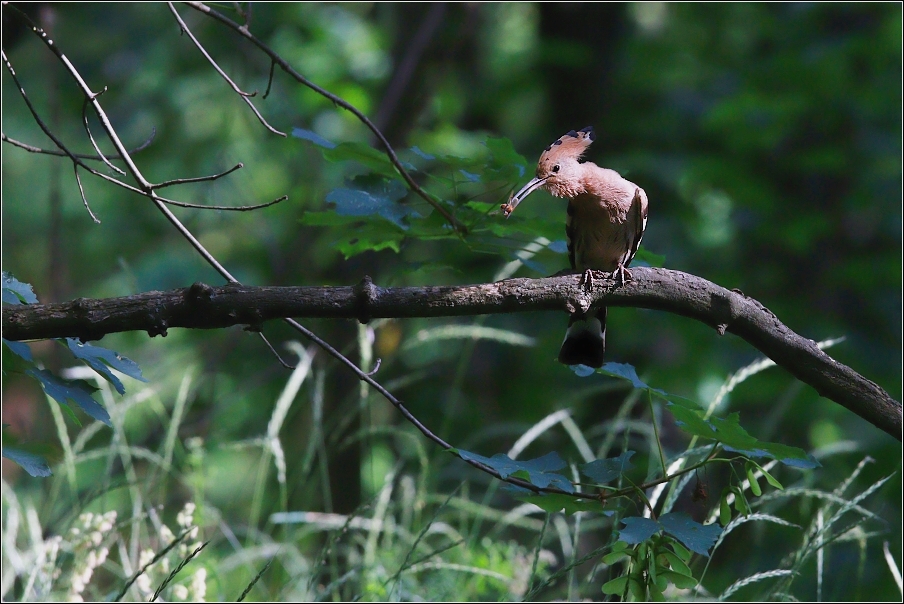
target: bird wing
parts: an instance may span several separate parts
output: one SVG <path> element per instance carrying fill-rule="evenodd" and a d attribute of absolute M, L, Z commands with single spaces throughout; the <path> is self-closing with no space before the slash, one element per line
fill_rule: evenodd
<path fill-rule="evenodd" d="M 647 224 L 648 214 L 648 201 L 645 193 L 642 188 L 636 187 L 630 211 L 632 216 L 631 222 L 635 229 L 629 250 L 627 250 L 623 266 L 628 266 L 633 259 L 639 247 Z"/>

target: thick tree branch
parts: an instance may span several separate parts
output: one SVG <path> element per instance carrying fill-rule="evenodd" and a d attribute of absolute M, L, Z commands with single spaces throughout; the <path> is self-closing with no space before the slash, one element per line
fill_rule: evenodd
<path fill-rule="evenodd" d="M 634 279 L 621 288 L 608 279 L 597 280 L 591 292 L 585 291 L 574 274 L 543 279 L 512 279 L 495 283 L 461 286 L 379 288 L 367 278 L 355 287 L 254 287 L 235 284 L 214 288 L 199 283 L 185 289 L 100 300 L 79 299 L 68 303 L 48 305 L 5 306 L 2 312 L 3 337 L 14 340 L 72 337 L 98 339 L 109 333 L 145 330 L 151 335 L 165 335 L 169 327 L 212 329 L 242 324 L 258 330 L 264 321 L 285 317 L 358 319 L 457 316 L 550 310 L 584 312 L 594 303 L 657 309 L 693 318 L 713 327 L 721 334 L 729 331 L 741 337 L 820 394 L 840 404 L 900 440 L 902 436 L 902 406 L 881 388 L 820 350 L 814 341 L 796 334 L 763 305 L 740 292 L 727 290 L 696 276 L 672 270 L 636 267 L 631 270 Z"/>

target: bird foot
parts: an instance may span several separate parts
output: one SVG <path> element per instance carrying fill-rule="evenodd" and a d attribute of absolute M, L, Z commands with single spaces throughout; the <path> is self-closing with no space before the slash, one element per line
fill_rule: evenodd
<path fill-rule="evenodd" d="M 584 290 L 588 292 L 592 290 L 594 280 L 601 280 L 605 278 L 606 274 L 604 272 L 591 269 L 587 269 L 582 274 L 579 282 L 579 286 L 583 286 Z"/>
<path fill-rule="evenodd" d="M 616 270 L 612 274 L 612 278 L 617 281 L 619 286 L 624 286 L 628 282 L 633 280 L 633 277 L 630 272 L 623 264 L 619 264 Z"/>

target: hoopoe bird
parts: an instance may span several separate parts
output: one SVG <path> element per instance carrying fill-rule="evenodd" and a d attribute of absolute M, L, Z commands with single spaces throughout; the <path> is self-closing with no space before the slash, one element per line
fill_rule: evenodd
<path fill-rule="evenodd" d="M 631 277 L 627 268 L 637 252 L 647 223 L 648 201 L 643 189 L 623 178 L 614 170 L 602 168 L 591 162 L 581 161 L 582 155 L 595 138 L 593 127 L 587 127 L 577 132 L 572 130 L 547 147 L 539 158 L 535 177 L 501 206 L 507 218 L 519 203 L 535 190 L 542 188 L 554 196 L 568 199 L 566 226 L 567 247 L 572 270 L 583 272 L 581 284 L 592 285 L 593 271 L 612 272 L 622 285 Z M 558 358 L 559 362 L 569 365 L 584 365 L 595 368 L 601 367 L 604 359 L 607 311 L 605 307 L 590 310 L 585 316 L 572 315 Z"/>

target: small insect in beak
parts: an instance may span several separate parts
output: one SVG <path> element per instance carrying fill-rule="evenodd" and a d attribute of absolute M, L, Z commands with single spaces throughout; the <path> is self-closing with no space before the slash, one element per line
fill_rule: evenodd
<path fill-rule="evenodd" d="M 514 210 L 516 205 L 512 203 L 514 196 L 514 191 L 510 195 L 507 203 L 501 204 L 500 208 L 505 217 L 508 218 Z"/>

